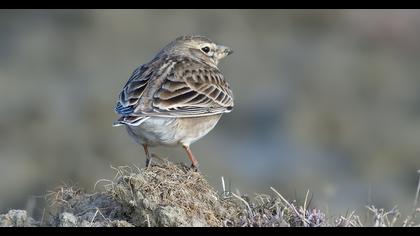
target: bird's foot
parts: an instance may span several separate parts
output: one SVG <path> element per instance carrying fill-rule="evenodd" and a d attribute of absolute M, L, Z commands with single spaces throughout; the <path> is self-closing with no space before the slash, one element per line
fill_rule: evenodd
<path fill-rule="evenodd" d="M 164 162 L 164 160 L 155 154 L 153 153 L 151 153 L 150 158 L 149 156 L 146 160 L 146 168 L 153 165 L 156 165 L 160 162 L 158 161 L 163 162 Z"/>
<path fill-rule="evenodd" d="M 198 165 L 192 165 L 194 164 L 189 165 L 183 162 L 179 163 L 184 171 L 187 172 L 200 172 L 199 167 L 198 169 Z"/>
<path fill-rule="evenodd" d="M 190 169 L 195 172 L 198 172 L 199 174 L 200 171 L 198 167 L 198 164 L 193 165 L 195 164 L 191 164 Z"/>
<path fill-rule="evenodd" d="M 147 158 L 145 162 L 146 169 L 147 167 L 148 169 L 150 165 L 151 167 L 151 161 L 152 163 L 151 158 Z"/>

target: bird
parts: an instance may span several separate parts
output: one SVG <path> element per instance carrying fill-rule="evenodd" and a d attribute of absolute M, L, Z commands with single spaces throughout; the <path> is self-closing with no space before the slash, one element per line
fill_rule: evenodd
<path fill-rule="evenodd" d="M 232 49 L 226 46 L 217 44 L 205 36 L 195 35 L 182 35 L 165 46 L 148 62 L 139 66 L 134 70 L 118 96 L 115 111 L 120 117 L 114 122 L 112 126 L 125 126 L 130 137 L 137 143 L 143 147 L 146 158 L 146 167 L 150 165 L 151 156 L 148 148 L 158 146 L 182 146 L 185 150 L 191 163 L 191 168 L 198 170 L 198 161 L 190 149 L 190 145 L 209 133 L 216 125 L 223 114 L 231 112 L 234 106 L 232 89 L 217 66 L 220 60 L 233 53 Z"/>

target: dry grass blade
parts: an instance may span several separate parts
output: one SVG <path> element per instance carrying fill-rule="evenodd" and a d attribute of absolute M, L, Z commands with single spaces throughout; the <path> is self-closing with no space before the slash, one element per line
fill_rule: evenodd
<path fill-rule="evenodd" d="M 255 215 L 252 213 L 252 210 L 250 206 L 247 201 L 242 198 L 234 193 L 231 194 L 238 199 L 246 205 L 248 210 L 249 215 L 251 218 Z"/>
<path fill-rule="evenodd" d="M 417 171 L 417 172 L 419 175 L 418 185 L 417 188 L 414 201 L 413 208 L 414 209 L 416 209 L 418 202 L 419 195 L 420 191 L 420 170 Z"/>
<path fill-rule="evenodd" d="M 286 203 L 289 208 L 293 210 L 296 215 L 301 219 L 303 223 L 307 225 L 304 226 L 306 226 L 310 225 L 310 222 L 303 216 L 298 212 L 294 205 L 289 203 L 279 192 L 272 187 L 269 188 L 276 193 L 280 198 L 282 201 Z"/>
<path fill-rule="evenodd" d="M 302 212 L 303 218 L 307 219 L 306 218 L 307 206 L 307 202 L 309 194 L 309 188 L 306 193 L 304 202 L 303 206 L 303 210 Z"/>

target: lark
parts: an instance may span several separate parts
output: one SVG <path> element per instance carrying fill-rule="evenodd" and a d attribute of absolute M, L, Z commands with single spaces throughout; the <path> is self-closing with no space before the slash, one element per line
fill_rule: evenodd
<path fill-rule="evenodd" d="M 119 95 L 115 110 L 120 116 L 118 120 L 114 122 L 114 126 L 125 126 L 128 133 L 137 143 L 143 146 L 146 157 L 146 166 L 149 166 L 151 157 L 148 148 L 161 145 L 166 146 L 172 146 L 181 145 L 185 150 L 191 163 L 191 168 L 198 169 L 198 163 L 189 146 L 209 133 L 216 125 L 223 114 L 231 112 L 234 106 L 232 90 L 217 67 L 220 60 L 233 52 L 229 47 L 216 44 L 206 37 L 202 36 L 180 36 L 161 49 L 151 61 L 138 67 L 132 74 Z"/>

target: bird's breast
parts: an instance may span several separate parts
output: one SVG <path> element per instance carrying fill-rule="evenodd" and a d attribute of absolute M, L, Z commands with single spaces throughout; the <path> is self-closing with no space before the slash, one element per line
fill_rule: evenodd
<path fill-rule="evenodd" d="M 219 120 L 222 114 L 216 114 L 218 115 L 205 116 L 201 117 L 181 118 L 152 117 L 138 126 L 131 126 L 127 127 L 129 132 L 133 138 L 137 139 L 136 141 L 142 144 L 147 144 L 151 146 L 166 145 L 171 146 L 180 144 L 189 145 L 202 137 L 212 130 Z"/>

